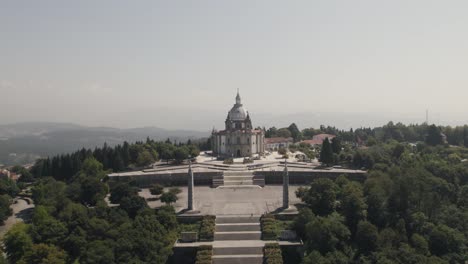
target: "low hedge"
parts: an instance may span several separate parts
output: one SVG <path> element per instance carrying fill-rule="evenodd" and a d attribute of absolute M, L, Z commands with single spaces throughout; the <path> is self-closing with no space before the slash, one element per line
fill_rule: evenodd
<path fill-rule="evenodd" d="M 199 236 L 199 240 L 202 241 L 212 241 L 214 240 L 215 226 L 215 221 L 216 217 L 208 215 L 203 217 L 200 227 Z"/>
<path fill-rule="evenodd" d="M 267 264 L 283 264 L 281 249 L 278 243 L 266 243 L 263 250 L 264 256 L 264 263 Z"/>
<path fill-rule="evenodd" d="M 197 252 L 195 264 L 211 264 L 212 262 L 212 257 L 213 253 L 212 246 L 210 245 L 203 245 L 199 247 Z"/>
<path fill-rule="evenodd" d="M 230 165 L 234 163 L 234 162 L 233 158 L 228 158 L 224 160 L 223 163 L 223 164 L 227 164 Z"/>
<path fill-rule="evenodd" d="M 273 215 L 270 214 L 266 214 L 261 217 L 261 220 L 262 240 L 277 240 L 277 224 L 275 219 Z"/>
<path fill-rule="evenodd" d="M 254 160 L 249 158 L 244 158 L 243 163 L 244 164 L 249 164 L 254 163 Z"/>

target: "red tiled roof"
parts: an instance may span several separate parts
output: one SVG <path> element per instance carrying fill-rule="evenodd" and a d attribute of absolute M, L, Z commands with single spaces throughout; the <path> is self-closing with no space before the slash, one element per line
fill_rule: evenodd
<path fill-rule="evenodd" d="M 320 134 L 313 136 L 313 139 L 317 139 L 317 140 L 319 139 L 323 141 L 327 138 L 330 140 L 336 137 L 335 135 L 329 134 Z"/>
<path fill-rule="evenodd" d="M 304 140 L 299 143 L 305 143 L 311 145 L 320 145 L 324 142 L 321 140 L 316 140 L 313 139 L 309 140 Z"/>
<path fill-rule="evenodd" d="M 335 135 L 327 134 L 320 134 L 313 136 L 313 139 L 309 140 L 304 140 L 299 143 L 304 143 L 312 145 L 322 145 L 324 140 L 327 138 L 330 140 L 336 137 Z"/>

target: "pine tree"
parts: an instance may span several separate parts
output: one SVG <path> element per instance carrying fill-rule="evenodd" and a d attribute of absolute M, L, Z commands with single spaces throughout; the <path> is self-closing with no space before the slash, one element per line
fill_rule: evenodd
<path fill-rule="evenodd" d="M 342 148 L 341 144 L 341 140 L 337 137 L 334 137 L 331 142 L 331 146 L 332 146 L 333 153 L 339 154 L 340 153 Z"/>
<path fill-rule="evenodd" d="M 324 164 L 328 166 L 332 164 L 333 162 L 333 152 L 332 147 L 328 138 L 326 138 L 323 143 L 320 155 L 320 161 Z"/>
<path fill-rule="evenodd" d="M 468 126 L 465 125 L 463 128 L 463 138 L 464 146 L 467 147 L 468 147 Z"/>
<path fill-rule="evenodd" d="M 442 137 L 440 129 L 436 126 L 435 125 L 431 125 L 430 127 L 429 125 L 427 132 L 426 143 L 433 146 L 440 145 L 444 143 Z"/>
<path fill-rule="evenodd" d="M 290 131 L 292 138 L 293 136 L 294 142 L 295 142 L 299 141 L 301 138 L 302 137 L 301 132 L 298 128 L 296 124 L 294 123 L 292 123 L 288 128 L 289 132 Z"/>
<path fill-rule="evenodd" d="M 130 160 L 129 143 L 125 141 L 123 145 L 122 150 L 121 156 L 123 160 L 124 166 L 127 167 L 129 165 L 130 161 Z"/>

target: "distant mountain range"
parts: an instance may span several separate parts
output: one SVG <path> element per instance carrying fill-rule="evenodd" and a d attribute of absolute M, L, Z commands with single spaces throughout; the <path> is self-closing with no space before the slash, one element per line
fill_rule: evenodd
<path fill-rule="evenodd" d="M 89 127 L 68 123 L 28 122 L 5 125 L 0 125 L 0 164 L 9 165 L 30 163 L 40 157 L 44 157 L 58 154 L 71 152 L 83 148 L 93 148 L 97 146 L 101 146 L 105 143 L 111 146 L 123 143 L 125 141 L 131 142 L 144 140 L 148 137 L 155 140 L 165 140 L 169 138 L 173 141 L 181 141 L 185 142 L 189 139 L 197 139 L 209 137 L 209 132 L 192 131 L 188 130 L 170 130 L 154 127 L 149 127 L 122 129 L 107 127 Z"/>

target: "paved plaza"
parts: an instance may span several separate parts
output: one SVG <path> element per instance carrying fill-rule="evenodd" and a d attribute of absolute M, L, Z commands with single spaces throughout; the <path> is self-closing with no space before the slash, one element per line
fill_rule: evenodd
<path fill-rule="evenodd" d="M 270 212 L 274 211 L 282 206 L 282 201 L 283 185 L 270 185 L 262 188 L 258 187 L 247 188 L 243 187 L 239 188 L 213 188 L 201 186 L 194 187 L 194 202 L 195 210 L 199 210 L 201 214 L 218 215 L 260 215 L 266 212 Z M 187 208 L 187 187 L 180 187 L 182 193 L 178 195 L 179 199 L 174 206 L 177 212 Z M 295 190 L 300 186 L 290 186 L 289 190 L 290 204 L 300 203 L 300 201 L 295 195 Z M 154 198 L 155 196 L 151 195 L 148 189 L 142 189 L 140 196 L 147 198 Z M 161 201 L 148 201 L 149 206 L 153 208 L 161 206 Z"/>

